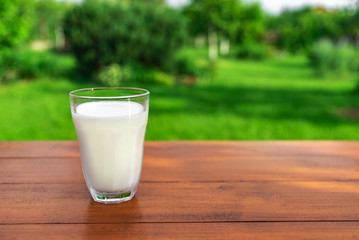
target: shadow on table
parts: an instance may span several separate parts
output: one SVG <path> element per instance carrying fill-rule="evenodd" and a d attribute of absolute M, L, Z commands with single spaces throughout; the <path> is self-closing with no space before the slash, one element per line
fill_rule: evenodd
<path fill-rule="evenodd" d="M 110 239 L 130 239 L 134 232 L 138 235 L 142 231 L 141 228 L 142 224 L 132 224 L 135 223 L 141 222 L 141 209 L 137 200 L 136 195 L 132 200 L 123 203 L 117 204 L 103 204 L 95 202 L 90 198 L 87 209 L 87 218 L 84 222 L 90 223 L 84 226 L 83 230 L 82 237 L 86 239 L 99 239 L 103 238 Z"/>

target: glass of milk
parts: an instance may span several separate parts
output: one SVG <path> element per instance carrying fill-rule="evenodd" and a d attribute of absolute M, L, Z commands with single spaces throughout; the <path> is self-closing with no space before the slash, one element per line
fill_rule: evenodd
<path fill-rule="evenodd" d="M 69 93 L 70 97 L 71 109 L 73 121 L 76 129 L 79 145 L 82 167 L 85 179 L 89 190 L 93 198 L 96 202 L 107 203 L 118 203 L 131 200 L 135 194 L 140 178 L 142 166 L 144 139 L 148 117 L 149 103 L 149 91 L 137 88 L 126 88 L 118 87 L 110 88 L 100 87 L 75 90 Z"/>

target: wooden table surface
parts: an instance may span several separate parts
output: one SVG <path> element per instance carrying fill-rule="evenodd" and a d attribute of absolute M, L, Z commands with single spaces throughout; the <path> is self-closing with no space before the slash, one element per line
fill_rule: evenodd
<path fill-rule="evenodd" d="M 46 142 L 0 142 L 0 239 L 183 239 L 359 239 L 359 142 L 331 141 L 303 141 L 237 142 L 224 141 L 216 142 L 146 142 L 142 175 L 138 191 L 131 201 L 113 205 L 106 205 L 94 202 L 89 194 L 83 177 L 77 143 L 69 141 Z"/>

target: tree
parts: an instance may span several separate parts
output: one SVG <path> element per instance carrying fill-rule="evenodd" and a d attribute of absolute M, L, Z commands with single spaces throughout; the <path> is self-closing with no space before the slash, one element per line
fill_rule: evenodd
<path fill-rule="evenodd" d="M 344 10 L 344 14 L 343 12 L 342 17 L 340 20 L 340 28 L 343 29 L 344 34 L 347 39 L 355 45 L 359 46 L 359 0 L 355 9 L 350 9 Z"/>
<path fill-rule="evenodd" d="M 86 1 L 82 4 L 69 11 L 65 18 L 64 25 L 65 34 L 69 40 L 71 48 L 78 61 L 80 69 L 84 74 L 91 74 L 111 64 L 116 63 L 121 65 L 132 64 L 139 64 L 146 68 L 158 68 L 163 70 L 167 70 L 172 62 L 175 51 L 182 46 L 186 34 L 185 29 L 185 20 L 183 16 L 175 10 L 153 4 L 145 4 L 137 2 L 131 2 L 97 1 L 93 0 L 91 1 Z"/>
<path fill-rule="evenodd" d="M 244 4 L 239 0 L 193 0 L 189 6 L 183 10 L 190 20 L 190 31 L 194 37 L 199 34 L 208 35 L 209 45 L 209 56 L 211 60 L 215 60 L 217 56 L 217 50 L 218 42 L 217 35 L 228 40 L 228 45 L 241 45 L 251 43 L 255 43 L 259 41 L 264 32 L 264 22 L 263 11 L 258 3 L 248 3 Z"/>
<path fill-rule="evenodd" d="M 34 21 L 34 2 L 31 0 L 1 0 L 0 3 L 0 51 L 13 47 L 25 42 L 29 39 L 33 25 Z"/>
<path fill-rule="evenodd" d="M 258 42 L 264 33 L 264 20 L 263 11 L 258 3 L 253 3 L 249 4 L 243 4 L 239 17 L 238 26 L 236 29 L 237 31 L 235 35 L 236 38 L 235 41 L 238 44 L 244 44 L 250 42 Z"/>
<path fill-rule="evenodd" d="M 312 8 L 314 7 L 306 7 L 301 9 L 284 11 L 280 16 L 270 19 L 267 26 L 270 31 L 276 32 L 278 38 L 276 44 L 278 48 L 289 50 L 291 52 L 296 52 L 304 50 L 308 51 L 311 45 L 321 39 L 326 38 L 337 42 L 341 37 L 345 35 L 344 31 L 345 27 L 341 26 L 343 21 L 346 22 L 348 16 L 345 12 L 334 10 L 330 11 L 320 7 Z"/>
<path fill-rule="evenodd" d="M 62 22 L 65 14 L 71 4 L 54 0 L 36 0 L 35 5 L 36 18 L 36 22 L 34 32 L 34 37 L 44 40 L 54 40 L 56 48 L 60 48 L 64 47 L 64 42 Z"/>
<path fill-rule="evenodd" d="M 183 10 L 190 20 L 190 30 L 193 35 L 202 34 L 208 35 L 209 43 L 209 56 L 211 60 L 215 60 L 218 54 L 217 50 L 218 40 L 218 35 L 224 35 L 228 37 L 232 42 L 234 39 L 239 25 L 238 21 L 241 7 L 241 0 L 192 0 L 190 5 L 189 5 Z"/>

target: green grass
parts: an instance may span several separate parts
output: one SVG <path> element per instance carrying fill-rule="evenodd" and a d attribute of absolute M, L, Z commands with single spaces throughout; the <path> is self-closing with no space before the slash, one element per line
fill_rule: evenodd
<path fill-rule="evenodd" d="M 229 139 L 234 140 L 303 139 L 359 139 L 359 128 L 358 119 L 343 116 L 342 112 L 347 109 L 359 109 L 359 95 L 352 92 L 356 85 L 357 76 L 351 74 L 345 79 L 322 79 L 316 78 L 304 57 L 288 57 L 269 59 L 262 62 L 242 61 L 223 59 L 219 60 L 217 74 L 213 82 L 201 82 L 194 86 L 181 86 L 167 87 L 161 86 L 131 85 L 148 88 L 151 92 L 149 122 L 146 135 L 146 140 L 190 140 L 194 139 L 217 140 Z M 71 118 L 68 95 L 68 91 L 79 88 L 98 86 L 100 84 L 75 82 L 68 79 L 40 79 L 35 81 L 26 81 L 8 84 L 0 86 L 0 108 L 2 113 L 0 117 L 0 140 L 65 139 L 77 139 Z"/>

